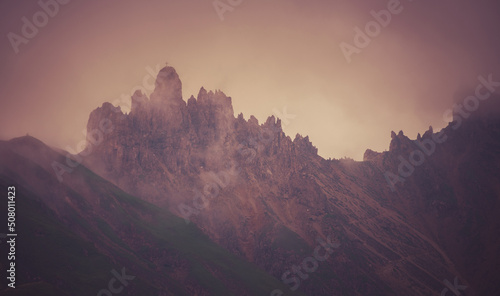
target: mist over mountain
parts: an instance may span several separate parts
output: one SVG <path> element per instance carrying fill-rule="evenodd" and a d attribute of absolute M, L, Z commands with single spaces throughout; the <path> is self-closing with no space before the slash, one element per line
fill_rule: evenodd
<path fill-rule="evenodd" d="M 283 132 L 281 119 L 271 116 L 262 124 L 254 117 L 235 116 L 231 98 L 219 90 L 209 91 L 201 88 L 196 98 L 183 99 L 181 80 L 173 67 L 165 67 L 159 71 L 151 96 L 137 92 L 132 96 L 130 113 L 124 114 L 119 107 L 106 103 L 91 112 L 88 120 L 86 149 L 77 155 L 53 149 L 29 136 L 0 143 L 0 179 L 5 187 L 15 184 L 19 193 L 19 222 L 24 230 L 19 245 L 21 256 L 18 284 L 29 296 L 43 290 L 48 295 L 90 295 L 108 288 L 108 281 L 125 267 L 132 279 L 119 291 L 123 295 L 496 295 L 500 293 L 499 275 L 500 227 L 499 209 L 500 187 L 500 111 L 498 95 L 492 93 L 465 106 L 462 112 L 452 111 L 453 121 L 441 131 L 429 130 L 413 139 L 400 132 L 392 132 L 388 150 L 383 152 L 365 151 L 364 161 L 322 158 L 307 136 L 297 135 L 292 138 Z M 17 295 L 7 288 L 2 295 Z M 56 255 L 63 259 L 54 264 Z"/>

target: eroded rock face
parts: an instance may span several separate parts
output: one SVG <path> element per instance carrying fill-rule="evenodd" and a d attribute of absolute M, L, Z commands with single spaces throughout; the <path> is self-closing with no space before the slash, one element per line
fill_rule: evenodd
<path fill-rule="evenodd" d="M 499 210 L 500 126 L 497 113 L 489 111 L 487 117 L 476 114 L 457 131 L 451 125 L 443 130 L 449 139 L 441 143 L 410 173 L 401 178 L 393 191 L 387 182 L 386 173 L 391 172 L 397 177 L 401 158 L 408 160 L 412 152 L 419 148 L 416 141 L 431 141 L 437 135 L 431 128 L 415 140 L 393 132 L 388 151 L 380 153 L 367 150 L 364 163 L 347 160 L 325 160 L 317 155 L 317 150 L 307 138 L 297 135 L 293 140 L 282 132 L 280 120 L 271 116 L 261 125 L 253 115 L 246 121 L 241 113 L 235 119 L 230 97 L 219 91 L 212 92 L 201 88 L 196 98 L 191 95 L 186 104 L 182 98 L 180 79 L 173 68 L 167 67 L 160 71 L 151 99 L 140 93 L 133 94 L 131 113 L 125 114 L 107 102 L 92 112 L 88 124 L 89 133 L 104 122 L 112 129 L 86 158 L 86 164 L 124 190 L 189 219 L 196 224 L 212 239 L 232 252 L 249 260 L 278 278 L 285 272 L 311 254 L 319 237 L 333 236 L 340 244 L 339 250 L 318 271 L 322 276 L 309 275 L 307 281 L 301 280 L 300 289 L 311 295 L 331 295 L 332 291 L 348 291 L 353 295 L 438 295 L 443 289 L 442 280 L 458 277 L 469 287 L 468 293 L 495 290 L 494 286 L 486 284 L 499 278 L 485 275 L 494 273 L 493 265 L 482 268 L 483 256 L 499 263 L 492 250 L 500 248 L 500 241 L 489 246 L 485 239 L 474 240 L 474 232 L 490 237 L 500 222 L 493 213 Z M 487 228 L 477 213 L 485 213 L 492 218 Z M 468 266 L 483 270 L 482 277 L 467 270 Z M 477 247 L 481 250 L 473 255 L 468 251 Z"/>
<path fill-rule="evenodd" d="M 131 110 L 129 114 L 123 114 L 120 109 L 107 103 L 93 111 L 90 116 L 87 128 L 89 132 L 98 128 L 103 121 L 111 125 L 113 130 L 100 145 L 93 145 L 94 151 L 86 158 L 88 163 L 99 172 L 123 188 L 152 202 L 170 207 L 182 201 L 182 196 L 191 194 L 192 188 L 186 188 L 184 182 L 193 185 L 202 173 L 224 170 L 233 159 L 251 157 L 258 151 L 264 151 L 268 154 L 277 154 L 284 151 L 288 163 L 292 162 L 290 153 L 306 153 L 317 154 L 317 150 L 306 137 L 299 136 L 293 141 L 283 135 L 280 121 L 271 116 L 262 126 L 253 116 L 246 122 L 242 115 L 235 119 L 231 99 L 220 91 L 207 91 L 202 87 L 195 99 L 192 95 L 186 103 L 182 98 L 180 78 L 172 67 L 165 67 L 160 71 L 156 80 L 156 87 L 150 98 L 138 91 L 131 97 Z"/>
<path fill-rule="evenodd" d="M 160 108 L 165 107 L 186 105 L 182 98 L 182 84 L 180 79 L 174 68 L 168 66 L 161 69 L 159 73 L 155 82 L 155 89 L 151 96 L 151 101 L 156 104 L 156 107 Z"/>

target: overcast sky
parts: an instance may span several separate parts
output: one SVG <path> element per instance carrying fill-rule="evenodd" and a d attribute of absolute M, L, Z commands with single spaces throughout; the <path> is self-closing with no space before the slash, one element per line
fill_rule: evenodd
<path fill-rule="evenodd" d="M 270 115 L 286 112 L 295 115 L 283 120 L 285 132 L 293 138 L 297 134 L 308 135 L 323 157 L 341 158 L 345 156 L 360 160 L 366 148 L 382 152 L 388 149 L 391 130 L 402 130 L 413 139 L 432 125 L 436 128 L 444 127 L 443 113 L 453 105 L 452 101 L 456 93 L 462 94 L 478 85 L 477 76 L 491 74 L 500 82 L 500 8 L 495 0 L 401 0 L 399 7 L 396 0 L 301 0 L 220 0 L 218 13 L 211 0 L 142 1 L 120 0 L 73 0 L 63 5 L 46 20 L 37 1 L 0 1 L 0 6 L 0 113 L 0 139 L 7 139 L 28 133 L 51 145 L 62 148 L 73 147 L 82 139 L 89 113 L 106 101 L 112 102 L 140 87 L 150 71 L 167 62 L 176 69 L 183 83 L 183 95 L 186 100 L 203 86 L 207 89 L 219 89 L 232 98 L 236 115 L 241 112 L 247 120 L 253 114 L 262 122 Z M 354 46 L 355 26 L 364 30 L 367 23 L 374 20 L 371 11 L 387 10 L 392 7 L 391 19 L 378 31 L 372 31 L 372 40 L 347 58 L 339 46 L 344 42 Z M 42 26 L 35 32 L 23 31 L 23 17 Z M 234 5 L 225 11 L 222 5 Z"/>

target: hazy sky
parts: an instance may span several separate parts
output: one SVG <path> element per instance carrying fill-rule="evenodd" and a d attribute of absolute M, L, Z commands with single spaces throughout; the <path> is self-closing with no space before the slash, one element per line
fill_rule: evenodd
<path fill-rule="evenodd" d="M 233 7 L 220 17 L 211 0 L 143 1 L 119 0 L 71 0 L 46 20 L 37 1 L 0 1 L 0 100 L 0 138 L 7 139 L 28 133 L 51 145 L 63 148 L 74 147 L 82 139 L 89 113 L 106 101 L 114 101 L 136 89 L 148 75 L 147 66 L 156 71 L 156 66 L 168 64 L 175 67 L 183 83 L 183 93 L 185 101 L 203 85 L 206 89 L 219 89 L 233 98 L 234 113 L 243 113 L 246 119 L 253 114 L 262 122 L 277 110 L 295 115 L 286 122 L 285 132 L 293 138 L 297 134 L 308 135 L 323 157 L 352 157 L 359 160 L 367 148 L 379 151 L 388 150 L 391 130 L 402 130 L 412 138 L 432 125 L 436 128 L 444 127 L 443 112 L 451 107 L 454 94 L 477 86 L 477 76 L 492 74 L 500 82 L 500 6 L 496 0 L 401 0 L 399 7 L 396 0 L 242 0 L 222 0 L 218 2 Z M 365 29 L 365 25 L 374 18 L 369 11 L 387 9 L 388 5 L 399 11 L 360 52 L 350 55 L 351 63 L 347 61 L 340 47 L 342 41 L 354 45 L 355 27 Z M 34 16 L 40 27 L 37 32 L 24 31 L 30 37 L 12 47 L 12 33 L 23 39 L 23 16 L 32 22 Z"/>

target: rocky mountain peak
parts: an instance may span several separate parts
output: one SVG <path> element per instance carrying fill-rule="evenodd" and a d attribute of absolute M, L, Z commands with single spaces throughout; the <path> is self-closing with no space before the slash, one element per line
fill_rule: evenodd
<path fill-rule="evenodd" d="M 433 133 L 434 133 L 433 128 L 432 126 L 429 126 L 429 129 L 423 134 L 422 138 L 428 138 L 432 137 Z"/>
<path fill-rule="evenodd" d="M 233 110 L 231 98 L 227 96 L 220 90 L 216 90 L 215 92 L 211 91 L 207 92 L 202 86 L 197 97 L 197 103 L 201 106 L 205 106 L 218 109 L 220 111 L 225 114 L 229 114 L 234 117 L 234 112 Z"/>
<path fill-rule="evenodd" d="M 149 98 L 139 90 L 137 90 L 133 95 L 131 98 L 131 112 L 135 111 L 146 107 L 146 106 L 149 102 Z"/>
<path fill-rule="evenodd" d="M 155 84 L 155 89 L 151 96 L 151 101 L 155 103 L 159 103 L 163 106 L 168 105 L 183 105 L 185 104 L 182 98 L 182 84 L 180 79 L 176 71 L 173 67 L 167 66 L 160 70 L 156 79 Z"/>
<path fill-rule="evenodd" d="M 398 131 L 400 132 L 396 135 L 395 131 L 391 131 L 391 137 L 392 139 L 390 143 L 389 151 L 394 151 L 398 150 L 401 151 L 405 151 L 410 147 L 412 146 L 411 141 L 408 137 L 404 135 L 403 131 Z"/>
<path fill-rule="evenodd" d="M 485 229 L 480 219 L 464 216 L 464 209 L 474 203 L 479 212 L 496 213 L 499 208 L 491 206 L 498 195 L 498 175 L 499 153 L 476 153 L 483 151 L 497 151 L 500 128 L 498 117 L 493 117 L 494 110 L 482 100 L 481 109 L 465 118 L 459 118 L 446 129 L 448 140 L 433 148 L 432 157 L 426 157 L 423 164 L 411 155 L 419 146 L 401 131 L 391 133 L 390 150 L 379 153 L 369 149 L 364 154 L 364 162 L 344 160 L 324 161 L 308 138 L 298 134 L 293 140 L 283 133 L 280 120 L 272 115 L 261 123 L 252 115 L 247 121 L 241 113 L 235 118 L 230 98 L 220 91 L 208 91 L 202 87 L 197 96 L 191 96 L 186 103 L 182 100 L 181 83 L 173 68 L 167 67 L 159 71 L 157 86 L 150 99 L 138 91 L 132 97 L 132 112 L 126 115 L 108 103 L 93 111 L 89 120 L 89 132 L 98 128 L 101 121 L 112 120 L 112 133 L 102 132 L 103 140 L 92 149 L 84 164 L 122 189 L 203 227 L 203 233 L 233 253 L 240 255 L 276 276 L 283 275 L 282 261 L 290 266 L 297 261 L 287 253 L 290 239 L 296 246 L 302 240 L 310 245 L 320 235 L 335 233 L 342 243 L 342 251 L 349 250 L 367 257 L 369 265 L 347 256 L 341 257 L 349 267 L 340 272 L 353 288 L 359 286 L 352 276 L 368 270 L 376 276 L 371 284 L 375 288 L 380 283 L 398 283 L 402 278 L 400 272 L 377 275 L 377 270 L 394 270 L 394 262 L 409 261 L 399 267 L 410 280 L 419 279 L 423 271 L 431 275 L 429 280 L 420 284 L 421 293 L 408 292 L 409 280 L 394 285 L 395 294 L 383 287 L 378 290 L 364 291 L 355 295 L 431 295 L 443 286 L 434 287 L 435 279 L 449 278 L 459 273 L 451 262 L 460 262 L 478 240 L 474 237 L 460 244 L 454 243 L 463 237 L 463 228 L 472 233 Z M 309 295 L 323 295 L 321 291 L 334 291 L 337 285 L 328 283 L 319 293 L 311 276 L 310 287 L 304 286 Z M 473 269 L 481 266 L 483 257 L 493 257 L 494 249 L 490 254 L 485 251 L 474 258 Z M 488 282 L 469 274 L 464 266 L 463 278 L 479 283 Z M 404 254 L 422 254 L 422 249 L 429 255 L 412 262 Z M 420 142 L 436 135 L 431 128 L 417 138 Z M 442 255 L 444 249 L 453 250 L 451 260 Z M 432 237 L 450 238 L 436 243 Z M 493 233 L 485 230 L 484 238 Z"/>
<path fill-rule="evenodd" d="M 363 159 L 363 161 L 371 161 L 375 160 L 378 155 L 380 155 L 380 153 L 376 152 L 371 149 L 367 149 L 364 154 Z"/>
<path fill-rule="evenodd" d="M 254 126 L 258 126 L 259 125 L 258 120 L 255 116 L 251 115 L 248 121 L 249 124 Z"/>
<path fill-rule="evenodd" d="M 300 151 L 310 153 L 317 155 L 317 153 L 318 149 L 311 143 L 308 136 L 304 137 L 303 137 L 299 134 L 298 133 L 293 141 L 293 142 L 299 152 Z"/>
<path fill-rule="evenodd" d="M 261 125 L 254 115 L 246 121 L 241 114 L 235 117 L 232 105 L 232 99 L 219 90 L 209 91 L 201 87 L 197 97 L 191 96 L 186 104 L 182 98 L 180 78 L 172 67 L 165 67 L 159 72 L 155 89 L 150 98 L 138 91 L 133 94 L 130 114 L 123 114 L 119 108 L 107 103 L 93 111 L 90 116 L 87 131 L 98 130 L 102 121 L 113 128 L 113 133 L 106 136 L 87 160 L 94 169 L 120 186 L 141 196 L 147 191 L 149 201 L 174 204 L 177 200 L 173 197 L 165 198 L 164 192 L 181 192 L 185 190 L 177 186 L 179 177 L 191 181 L 203 177 L 200 168 L 204 170 L 219 170 L 225 167 L 228 157 L 234 157 L 247 163 L 258 154 L 262 158 L 244 169 L 250 174 L 261 174 L 256 171 L 266 163 L 280 163 L 285 166 L 294 167 L 298 156 L 317 157 L 317 148 L 313 146 L 308 137 L 297 136 L 293 141 L 283 133 L 280 119 L 273 116 L 268 117 Z"/>

